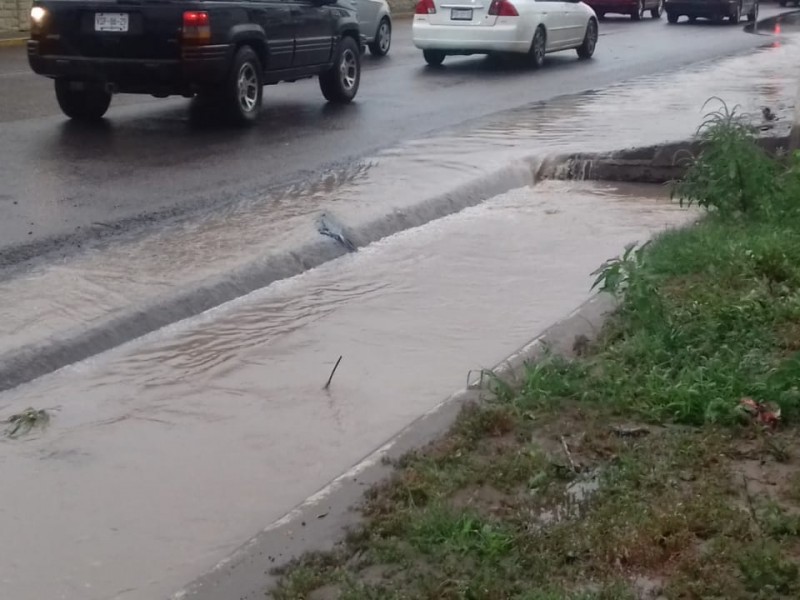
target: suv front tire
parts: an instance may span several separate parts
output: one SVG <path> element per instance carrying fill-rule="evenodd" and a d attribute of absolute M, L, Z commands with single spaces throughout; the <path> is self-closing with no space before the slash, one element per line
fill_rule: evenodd
<path fill-rule="evenodd" d="M 248 124 L 255 121 L 261 108 L 263 89 L 263 76 L 261 63 L 255 51 L 249 46 L 242 46 L 236 52 L 228 78 L 222 91 L 222 97 L 223 107 L 232 121 L 238 124 Z"/>

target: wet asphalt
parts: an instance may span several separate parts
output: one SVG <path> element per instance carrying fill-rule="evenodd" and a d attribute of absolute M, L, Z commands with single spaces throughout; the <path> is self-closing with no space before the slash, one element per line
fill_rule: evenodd
<path fill-rule="evenodd" d="M 662 72 L 748 50 L 772 42 L 771 38 L 745 33 L 741 27 L 705 23 L 668 25 L 665 19 L 635 23 L 626 18 L 610 18 L 601 25 L 601 37 L 594 60 L 582 63 L 572 51 L 551 55 L 545 68 L 537 73 L 517 65 L 496 66 L 482 57 L 449 58 L 442 69 L 428 69 L 410 40 L 410 20 L 397 20 L 390 57 L 380 60 L 365 55 L 361 87 L 356 103 L 345 107 L 326 106 L 314 79 L 266 88 L 264 110 L 256 126 L 248 130 L 232 129 L 211 119 L 194 119 L 189 99 L 158 100 L 141 96 L 117 96 L 103 124 L 89 128 L 67 121 L 57 109 L 50 82 L 29 72 L 23 48 L 0 49 L 0 267 L 50 252 L 69 253 L 94 238 L 141 230 L 140 225 L 149 225 L 242 200 L 253 200 L 269 190 L 307 179 L 404 140 L 463 125 L 488 114 Z M 762 6 L 762 18 L 780 12 L 773 4 Z"/>

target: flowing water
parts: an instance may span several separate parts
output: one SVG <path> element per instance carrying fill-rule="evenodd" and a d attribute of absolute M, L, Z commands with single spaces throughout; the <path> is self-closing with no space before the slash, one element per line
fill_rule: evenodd
<path fill-rule="evenodd" d="M 0 416 L 20 411 L 29 405 L 51 409 L 52 425 L 27 438 L 0 442 L 0 471 L 4 481 L 0 528 L 8 542 L 0 546 L 0 597 L 20 599 L 162 598 L 208 568 L 266 523 L 278 518 L 464 383 L 468 368 L 489 367 L 589 296 L 590 271 L 625 245 L 692 217 L 663 198 L 656 200 L 586 183 L 548 182 L 533 188 L 519 189 L 453 215 L 391 237 L 325 265 L 0 395 Z M 329 391 L 321 390 L 336 357 L 344 356 Z"/>

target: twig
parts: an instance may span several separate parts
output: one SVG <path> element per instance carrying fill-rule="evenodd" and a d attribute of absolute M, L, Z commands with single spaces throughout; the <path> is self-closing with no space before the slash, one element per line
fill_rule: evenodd
<path fill-rule="evenodd" d="M 571 467 L 574 472 L 578 473 L 579 471 L 573 459 L 571 452 L 564 436 L 563 435 L 559 437 L 565 453 L 569 461 Z"/>
<path fill-rule="evenodd" d="M 761 532 L 761 525 L 757 517 L 756 511 L 754 506 L 752 497 L 749 491 L 748 480 L 746 475 L 742 472 L 742 477 L 743 481 L 744 489 L 748 504 L 750 514 L 753 521 Z"/>
<path fill-rule="evenodd" d="M 336 362 L 326 383 L 323 389 L 325 390 L 329 389 L 331 383 L 335 373 L 343 357 L 341 355 Z"/>

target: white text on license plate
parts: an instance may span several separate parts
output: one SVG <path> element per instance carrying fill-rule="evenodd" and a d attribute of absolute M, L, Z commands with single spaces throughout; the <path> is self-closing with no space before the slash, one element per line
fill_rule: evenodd
<path fill-rule="evenodd" d="M 473 17 L 473 9 L 468 9 L 452 8 L 451 11 L 451 20 L 458 20 L 471 21 Z"/>
<path fill-rule="evenodd" d="M 95 13 L 95 31 L 102 32 L 127 32 L 129 28 L 129 15 L 125 13 Z"/>

